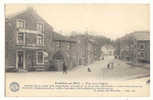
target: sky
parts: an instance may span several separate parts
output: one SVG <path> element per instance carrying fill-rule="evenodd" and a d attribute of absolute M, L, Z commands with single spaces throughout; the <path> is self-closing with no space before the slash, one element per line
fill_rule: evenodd
<path fill-rule="evenodd" d="M 10 15 L 21 11 L 27 8 L 28 7 L 33 7 L 35 11 L 53 27 L 55 31 L 59 32 L 62 34 L 67 35 L 71 35 L 73 30 L 81 33 L 84 34 L 87 30 L 89 34 L 98 35 L 102 35 L 110 38 L 113 40 L 125 35 L 126 34 L 134 31 L 149 30 L 150 28 L 150 23 L 149 4 L 35 4 L 31 5 L 27 4 L 7 4 L 5 7 L 5 13 L 6 15 Z"/>

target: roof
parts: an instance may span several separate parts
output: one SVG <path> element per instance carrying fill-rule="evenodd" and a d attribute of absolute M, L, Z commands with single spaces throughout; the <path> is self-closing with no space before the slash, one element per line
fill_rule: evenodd
<path fill-rule="evenodd" d="M 61 35 L 60 33 L 54 32 L 54 41 L 62 41 L 73 42 L 77 42 L 75 40 L 70 38 L 71 37 Z"/>
<path fill-rule="evenodd" d="M 41 22 L 45 23 L 47 26 L 48 27 L 50 27 L 48 28 L 53 30 L 53 27 L 49 24 L 48 23 L 48 22 L 41 17 L 36 11 L 36 10 L 31 7 L 29 7 L 25 9 L 10 15 L 7 15 L 5 19 L 6 21 L 13 20 L 11 19 L 15 18 L 19 16 L 21 16 L 28 14 L 32 15 L 27 17 L 29 17 L 33 16 L 34 18 Z M 23 14 L 24 15 L 22 15 L 22 14 Z"/>
<path fill-rule="evenodd" d="M 30 12 L 28 11 L 33 12 L 37 12 L 31 7 L 29 7 L 25 9 L 20 11 L 6 16 L 6 19 L 10 19 L 17 16 L 18 15 L 23 14 L 21 13 Z"/>
<path fill-rule="evenodd" d="M 132 36 L 137 40 L 150 40 L 150 32 L 148 31 L 135 31 L 137 32 L 133 32 Z"/>
<path fill-rule="evenodd" d="M 88 39 L 88 42 L 92 44 L 93 45 L 97 45 L 97 44 L 96 40 L 92 39 Z"/>

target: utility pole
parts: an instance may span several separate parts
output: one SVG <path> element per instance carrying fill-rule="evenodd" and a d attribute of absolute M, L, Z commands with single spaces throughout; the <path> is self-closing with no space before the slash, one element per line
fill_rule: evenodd
<path fill-rule="evenodd" d="M 120 44 L 120 38 L 119 40 L 119 60 L 121 55 Z"/>
<path fill-rule="evenodd" d="M 86 63 L 88 67 L 88 62 L 89 64 L 88 59 L 88 29 L 86 32 Z"/>

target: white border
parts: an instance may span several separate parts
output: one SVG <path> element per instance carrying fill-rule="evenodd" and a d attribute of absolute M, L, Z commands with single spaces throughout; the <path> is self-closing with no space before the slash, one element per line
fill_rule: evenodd
<path fill-rule="evenodd" d="M 4 9 L 4 4 L 9 3 L 42 3 L 130 3 L 128 4 L 135 3 L 144 3 L 148 4 L 148 3 L 152 4 L 149 6 L 151 7 L 150 12 L 152 11 L 153 13 L 153 7 L 152 9 L 153 4 L 153 0 L 0 0 L 0 36 L 1 34 L 0 39 L 1 40 L 0 43 L 0 76 L 0 99 L 3 100 L 22 100 L 26 99 L 33 100 L 43 100 L 41 99 L 50 100 L 68 100 L 79 100 L 77 99 L 84 100 L 93 100 L 97 99 L 102 100 L 151 100 L 153 99 L 152 96 L 153 96 L 152 89 L 151 90 L 151 97 L 80 97 L 76 98 L 72 97 L 61 97 L 63 98 L 51 97 L 53 98 L 48 97 L 42 98 L 44 97 L 25 97 L 27 98 L 21 97 L 16 98 L 14 97 L 5 97 L 4 94 L 5 93 L 4 88 L 5 86 L 4 81 L 5 77 L 4 79 L 5 63 L 5 58 L 4 60 L 5 55 L 5 51 L 4 48 L 5 40 L 4 35 L 5 37 L 4 30 L 5 26 Z M 151 33 L 150 38 L 151 36 L 150 43 L 151 45 L 153 42 L 152 30 L 153 28 L 152 24 L 153 24 L 151 19 Z M 152 44 L 150 47 L 150 51 L 153 51 Z M 151 64 L 151 73 L 153 73 L 152 66 L 152 61 Z M 151 60 L 153 56 L 153 53 L 151 53 Z M 152 83 L 152 79 L 151 82 L 151 89 L 153 84 Z M 153 19 L 152 12 L 150 18 L 152 17 Z M 152 75 L 151 76 L 151 80 L 152 78 L 153 79 Z"/>
<path fill-rule="evenodd" d="M 5 3 L 148 3 L 151 1 L 149 0 L 5 0 Z"/>

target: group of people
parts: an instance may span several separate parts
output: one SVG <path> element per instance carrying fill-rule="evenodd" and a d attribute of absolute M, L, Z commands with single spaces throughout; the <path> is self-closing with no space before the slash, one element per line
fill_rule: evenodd
<path fill-rule="evenodd" d="M 113 69 L 114 67 L 114 63 L 112 62 L 110 63 L 108 63 L 107 66 L 108 69 Z"/>

